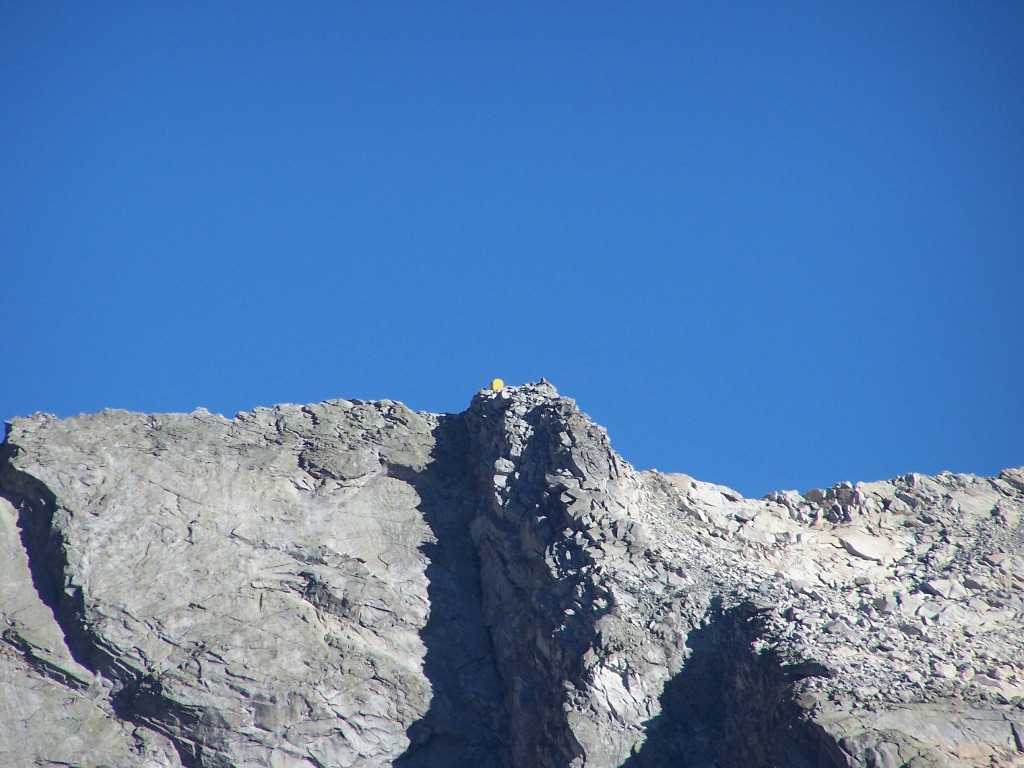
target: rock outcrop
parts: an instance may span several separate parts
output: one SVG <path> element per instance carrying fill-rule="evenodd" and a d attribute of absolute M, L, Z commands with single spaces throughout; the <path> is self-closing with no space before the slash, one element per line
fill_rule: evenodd
<path fill-rule="evenodd" d="M 204 412 L 152 416 L 113 410 L 64 420 L 41 414 L 10 422 L 0 461 L 0 766 L 271 768 L 466 766 L 526 767 L 771 766 L 862 768 L 1024 765 L 1024 469 L 1005 470 L 997 479 L 948 474 L 772 494 L 759 501 L 686 476 L 636 471 L 612 451 L 603 430 L 544 383 L 480 392 L 460 415 L 416 414 L 397 402 L 337 401 L 243 412 L 231 420 Z"/>

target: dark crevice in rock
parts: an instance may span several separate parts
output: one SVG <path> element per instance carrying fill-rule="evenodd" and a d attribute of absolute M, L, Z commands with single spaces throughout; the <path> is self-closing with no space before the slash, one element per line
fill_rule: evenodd
<path fill-rule="evenodd" d="M 0 447 L 0 492 L 17 510 L 19 532 L 27 557 L 33 585 L 41 600 L 51 611 L 64 636 L 65 644 L 75 662 L 113 682 L 114 689 L 110 702 L 116 716 L 120 719 L 163 734 L 170 739 L 184 768 L 230 768 L 226 762 L 209 759 L 202 746 L 179 737 L 181 731 L 192 732 L 202 718 L 189 708 L 175 704 L 160 696 L 160 685 L 148 680 L 145 674 L 122 663 L 106 651 L 101 640 L 92 633 L 86 617 L 85 597 L 80 587 L 66 583 L 67 561 L 67 546 L 53 525 L 59 510 L 54 493 L 37 479 L 17 469 L 13 462 L 17 449 L 5 441 Z M 168 720 L 176 725 L 169 728 Z"/>
<path fill-rule="evenodd" d="M 54 614 L 67 635 L 67 630 L 60 620 L 62 573 L 49 565 L 49 553 L 61 547 L 61 543 L 52 540 L 57 537 L 51 526 L 56 509 L 56 498 L 48 488 L 37 480 L 15 469 L 12 462 L 17 450 L 13 445 L 5 441 L 0 447 L 0 494 L 13 505 L 18 515 L 18 526 L 23 546 L 28 554 L 28 562 L 33 585 L 41 600 Z M 78 646 L 69 642 L 69 650 L 77 662 L 87 666 L 87 659 L 77 656 Z"/>
<path fill-rule="evenodd" d="M 433 431 L 435 443 L 430 464 L 422 470 L 396 465 L 387 466 L 388 474 L 412 485 L 421 499 L 419 508 L 436 541 L 420 545 L 428 561 L 426 572 L 431 613 L 420 635 L 426 647 L 423 670 L 431 684 L 432 696 L 429 711 L 407 729 L 411 745 L 394 763 L 395 768 L 432 768 L 436 766 L 508 766 L 508 716 L 504 705 L 505 695 L 496 666 L 495 651 L 483 619 L 480 574 L 482 565 L 470 535 L 470 523 L 476 515 L 476 490 L 467 457 L 468 442 L 465 423 L 461 415 L 445 415 Z"/>
<path fill-rule="evenodd" d="M 86 691 L 90 685 L 88 681 L 82 680 L 67 671 L 38 655 L 34 646 L 23 638 L 18 632 L 12 629 L 7 629 L 0 637 L 0 641 L 4 642 L 19 652 L 26 663 L 40 675 L 70 689 L 78 691 Z"/>
<path fill-rule="evenodd" d="M 647 739 L 620 768 L 775 768 L 815 768 L 819 765 L 817 741 L 792 698 L 792 678 L 772 650 L 757 652 L 752 645 L 763 632 L 757 608 L 748 603 L 724 609 L 721 598 L 715 598 L 706 624 L 690 633 L 686 641 L 691 653 L 682 669 L 666 683 L 660 699 L 661 713 L 646 724 Z"/>

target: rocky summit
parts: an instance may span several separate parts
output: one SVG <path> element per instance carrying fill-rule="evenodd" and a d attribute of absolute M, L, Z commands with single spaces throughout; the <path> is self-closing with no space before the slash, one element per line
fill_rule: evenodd
<path fill-rule="evenodd" d="M 759 501 L 685 475 L 636 471 L 611 450 L 606 433 L 550 384 L 479 391 L 465 412 L 454 415 L 415 413 L 397 402 L 345 400 L 253 410 L 230 419 L 208 413 L 147 415 L 114 410 L 66 419 L 39 414 L 9 422 L 0 460 L 0 766 L 255 768 L 415 767 L 640 768 L 663 766 L 857 768 L 1024 766 L 1024 467 L 989 478 L 944 473 L 771 494 Z"/>

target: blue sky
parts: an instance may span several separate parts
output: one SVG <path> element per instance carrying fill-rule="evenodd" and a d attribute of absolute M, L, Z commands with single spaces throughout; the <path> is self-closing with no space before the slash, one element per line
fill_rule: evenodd
<path fill-rule="evenodd" d="M 637 467 L 683 472 L 751 494 L 943 470 L 988 474 L 1024 459 L 1024 3 L 789 3 L 68 3 L 0 1 L 0 419 L 44 410 L 64 416 L 113 406 L 145 411 L 190 411 L 199 405 L 228 415 L 260 405 L 344 397 L 397 399 L 417 410 L 459 412 L 494 375 L 514 384 L 546 377 L 608 430 L 614 447 Z"/>

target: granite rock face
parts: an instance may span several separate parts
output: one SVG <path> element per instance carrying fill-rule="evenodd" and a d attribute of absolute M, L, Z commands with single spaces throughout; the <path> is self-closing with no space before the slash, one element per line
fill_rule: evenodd
<path fill-rule="evenodd" d="M 153 416 L 114 411 L 68 419 L 39 415 L 10 422 L 0 462 L 0 765 L 175 768 L 389 766 L 605 767 L 692 766 L 896 767 L 1024 765 L 1024 469 L 1005 470 L 997 479 L 948 474 L 771 494 L 760 501 L 681 475 L 636 471 L 613 452 L 603 430 L 544 382 L 478 393 L 461 415 L 416 414 L 396 402 L 335 401 L 241 413 L 231 420 L 204 412 Z"/>

